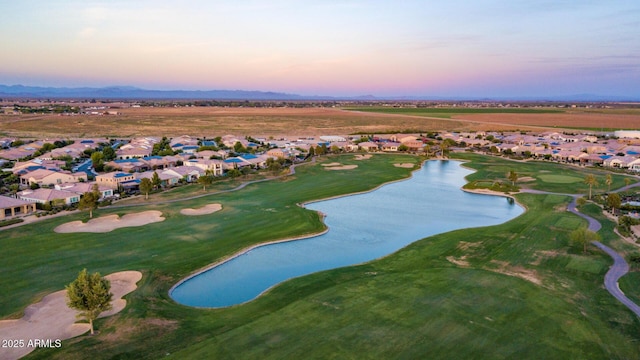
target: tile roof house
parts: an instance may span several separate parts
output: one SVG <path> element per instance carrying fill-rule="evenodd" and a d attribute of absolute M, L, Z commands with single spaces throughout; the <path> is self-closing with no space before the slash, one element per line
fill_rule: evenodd
<path fill-rule="evenodd" d="M 0 219 L 3 219 L 16 216 L 25 215 L 36 211 L 36 207 L 35 203 L 23 200 L 5 196 L 0 196 Z"/>
<path fill-rule="evenodd" d="M 76 182 L 87 181 L 87 174 L 84 172 L 71 173 L 66 171 L 56 171 L 45 169 L 38 169 L 20 176 L 21 184 L 26 186 L 35 183 L 41 186 L 59 184 L 68 182 L 72 183 Z"/>
<path fill-rule="evenodd" d="M 359 148 L 364 150 L 367 151 L 375 151 L 379 150 L 379 147 L 377 143 L 373 142 L 362 142 L 358 144 Z"/>
<path fill-rule="evenodd" d="M 101 186 L 103 185 L 110 188 L 114 189 L 118 188 L 118 186 L 128 182 L 136 180 L 134 176 L 131 174 L 118 171 L 108 173 L 99 175 L 95 177 L 96 182 Z"/>
<path fill-rule="evenodd" d="M 210 171 L 214 176 L 222 176 L 224 172 L 223 171 L 224 162 L 222 160 L 214 159 L 190 159 L 183 164 L 186 166 L 194 166 L 202 169 L 206 171 Z"/>
<path fill-rule="evenodd" d="M 84 193 L 93 191 L 93 185 L 97 183 L 94 182 L 86 182 L 82 183 L 67 183 L 54 185 L 56 190 L 61 190 L 75 193 L 79 195 L 83 195 Z M 114 192 L 112 188 L 102 185 L 101 187 L 99 184 L 98 190 L 101 194 L 102 199 L 110 197 L 114 195 Z"/>
<path fill-rule="evenodd" d="M 79 202 L 80 198 L 80 195 L 72 192 L 62 190 L 52 189 L 39 188 L 34 190 L 25 190 L 17 193 L 17 196 L 21 199 L 30 202 L 45 204 L 55 202 L 60 202 L 68 205 Z"/>

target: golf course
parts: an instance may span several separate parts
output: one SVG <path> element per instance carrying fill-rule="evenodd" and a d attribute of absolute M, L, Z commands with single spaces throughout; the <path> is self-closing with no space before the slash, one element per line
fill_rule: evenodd
<path fill-rule="evenodd" d="M 298 205 L 312 201 L 372 190 L 386 183 L 407 178 L 426 159 L 409 155 L 376 155 L 365 160 L 356 160 L 353 154 L 319 157 L 316 162 L 297 166 L 294 174 L 228 191 L 241 184 L 243 178 L 215 183 L 205 190 L 196 184 L 148 197 L 122 201 L 121 206 L 95 210 L 94 217 L 123 216 L 146 211 L 159 211 L 165 220 L 134 227 L 124 227 L 101 233 L 58 233 L 53 230 L 65 223 L 90 220 L 88 212 L 77 212 L 1 231 L 0 319 L 20 319 L 25 308 L 70 283 L 83 268 L 103 274 L 133 270 L 143 273 L 136 290 L 125 296 L 128 305 L 120 313 L 95 321 L 97 336 L 84 335 L 63 341 L 60 348 L 35 350 L 26 359 L 159 359 L 200 359 L 204 358 L 239 359 L 386 359 L 390 358 L 481 359 L 634 359 L 640 354 L 640 320 L 606 291 L 602 281 L 612 261 L 608 255 L 591 245 L 584 254 L 581 247 L 572 246 L 568 235 L 587 221 L 565 210 L 572 197 L 559 194 L 588 194 L 585 176 L 592 173 L 602 184 L 607 173 L 612 175 L 611 190 L 625 186 L 624 176 L 591 168 L 570 167 L 548 162 L 522 162 L 460 152 L 450 155 L 475 171 L 465 179 L 469 182 L 506 182 L 509 171 L 517 172 L 519 187 L 558 194 L 510 193 L 526 210 L 521 216 L 500 225 L 451 231 L 419 240 L 392 254 L 364 264 L 323 271 L 285 281 L 249 303 L 214 310 L 178 305 L 168 291 L 183 278 L 258 244 L 321 233 L 327 229 L 320 214 Z M 614 234 L 614 223 L 603 215 L 600 207 L 589 202 L 579 210 L 601 221 L 600 241 L 623 255 L 639 250 Z M 620 288 L 631 299 L 640 302 L 637 270 L 620 279 Z M 211 204 L 219 204 L 215 212 L 196 216 L 185 215 L 183 209 L 202 209 Z M 343 169 L 327 172 L 327 164 L 340 163 Z M 608 190 L 605 184 L 593 188 L 594 194 Z M 413 168 L 393 164 L 414 164 Z"/>

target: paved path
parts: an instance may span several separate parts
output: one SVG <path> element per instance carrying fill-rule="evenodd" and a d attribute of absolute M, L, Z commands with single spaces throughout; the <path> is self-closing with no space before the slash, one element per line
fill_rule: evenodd
<path fill-rule="evenodd" d="M 618 300 L 640 318 L 640 307 L 624 295 L 619 287 L 618 280 L 623 276 L 628 273 L 629 267 L 624 258 L 609 247 L 597 241 L 593 241 L 592 244 L 599 248 L 613 258 L 614 263 L 606 274 L 604 280 L 605 288 Z M 570 196 L 574 199 L 568 206 L 567 210 L 587 220 L 589 224 L 587 228 L 591 231 L 596 232 L 601 229 L 601 224 L 595 219 L 578 211 L 576 203 L 578 198 L 583 195 L 567 194 L 559 194 Z M 553 194 L 551 193 L 533 190 L 522 190 L 525 192 L 540 194 Z M 636 186 L 639 184 L 635 184 L 625 188 Z"/>

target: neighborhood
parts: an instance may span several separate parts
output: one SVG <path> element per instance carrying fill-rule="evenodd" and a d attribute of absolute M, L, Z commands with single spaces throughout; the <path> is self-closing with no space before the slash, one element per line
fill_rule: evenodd
<path fill-rule="evenodd" d="M 640 132 L 622 131 L 611 134 L 571 134 L 556 132 L 533 133 L 529 132 L 477 132 L 461 133 L 447 132 L 420 134 L 380 134 L 340 136 L 334 135 L 287 138 L 257 138 L 229 135 L 214 137 L 184 135 L 172 138 L 144 137 L 125 139 L 92 138 L 88 139 L 45 139 L 29 140 L 0 137 L 0 219 L 13 218 L 56 207 L 75 207 L 86 193 L 97 190 L 100 201 L 109 201 L 140 192 L 140 184 L 144 178 L 151 180 L 156 188 L 167 188 L 197 182 L 202 176 L 217 179 L 240 176 L 267 169 L 278 170 L 285 166 L 301 162 L 313 156 L 332 153 L 355 152 L 383 153 L 406 152 L 430 157 L 445 156 L 448 151 L 472 151 L 526 160 L 531 159 L 564 163 L 579 166 L 594 166 L 619 169 L 623 171 L 640 172 Z"/>

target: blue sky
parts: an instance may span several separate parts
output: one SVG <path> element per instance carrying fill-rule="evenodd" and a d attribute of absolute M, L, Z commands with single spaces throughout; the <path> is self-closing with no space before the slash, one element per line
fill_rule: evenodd
<path fill-rule="evenodd" d="M 0 83 L 48 86 L 95 86 L 130 85 L 153 89 L 236 89 L 286 92 L 306 95 L 449 96 L 551 96 L 583 93 L 640 97 L 640 5 L 639 1 L 547 1 L 497 0 L 475 1 L 460 0 L 438 1 L 301 1 L 283 0 L 257 1 L 49 1 L 23 0 L 2 2 L 0 77 Z"/>

